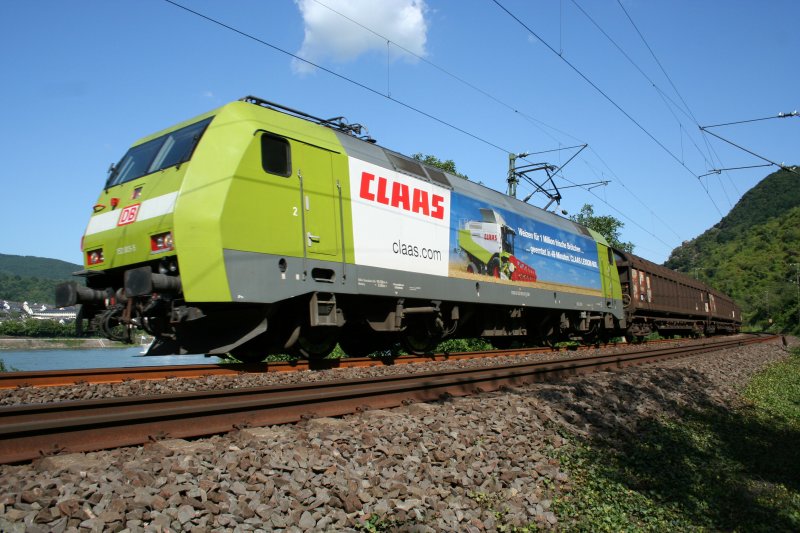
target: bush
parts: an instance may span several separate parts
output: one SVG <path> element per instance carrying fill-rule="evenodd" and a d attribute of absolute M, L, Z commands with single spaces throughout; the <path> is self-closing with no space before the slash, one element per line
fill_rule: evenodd
<path fill-rule="evenodd" d="M 0 322 L 0 335 L 10 336 L 33 337 L 40 338 L 45 337 L 72 338 L 76 337 L 74 323 L 62 324 L 53 320 L 45 320 L 27 319 L 22 321 L 16 320 Z"/>

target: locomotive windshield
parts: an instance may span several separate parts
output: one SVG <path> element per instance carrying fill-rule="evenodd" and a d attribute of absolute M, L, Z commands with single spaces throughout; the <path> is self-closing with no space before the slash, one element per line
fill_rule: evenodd
<path fill-rule="evenodd" d="M 204 120 L 131 148 L 117 165 L 113 167 L 112 172 L 106 184 L 106 188 L 128 182 L 148 174 L 180 164 L 189 160 L 196 146 L 213 116 Z"/>

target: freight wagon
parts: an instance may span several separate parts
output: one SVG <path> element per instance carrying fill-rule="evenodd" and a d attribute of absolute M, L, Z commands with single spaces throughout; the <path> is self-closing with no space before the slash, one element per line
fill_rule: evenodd
<path fill-rule="evenodd" d="M 615 250 L 616 262 L 622 287 L 627 326 L 626 334 L 631 338 L 642 338 L 656 331 L 665 336 L 678 335 L 696 336 L 738 332 L 741 324 L 741 311 L 731 298 L 695 279 L 628 253 Z"/>

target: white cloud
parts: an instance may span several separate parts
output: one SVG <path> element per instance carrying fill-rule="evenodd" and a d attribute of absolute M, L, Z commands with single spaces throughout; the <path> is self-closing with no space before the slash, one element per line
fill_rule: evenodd
<path fill-rule="evenodd" d="M 370 51 L 387 51 L 386 40 L 374 34 L 379 34 L 419 56 L 426 55 L 427 23 L 425 17 L 427 7 L 424 0 L 296 0 L 305 24 L 305 35 L 303 43 L 296 55 L 316 63 L 329 59 L 341 63 L 351 61 Z M 295 59 L 291 66 L 296 73 L 309 73 L 315 69 L 310 64 Z M 393 50 L 391 58 L 404 57 L 413 60 L 413 56 Z M 340 13 L 375 32 L 371 32 L 336 13 Z"/>

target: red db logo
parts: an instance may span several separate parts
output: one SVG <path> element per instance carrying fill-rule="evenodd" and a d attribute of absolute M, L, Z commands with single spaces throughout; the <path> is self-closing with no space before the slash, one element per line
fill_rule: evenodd
<path fill-rule="evenodd" d="M 120 214 L 118 221 L 117 226 L 120 226 L 132 223 L 136 221 L 141 204 L 134 204 L 123 209 Z"/>

